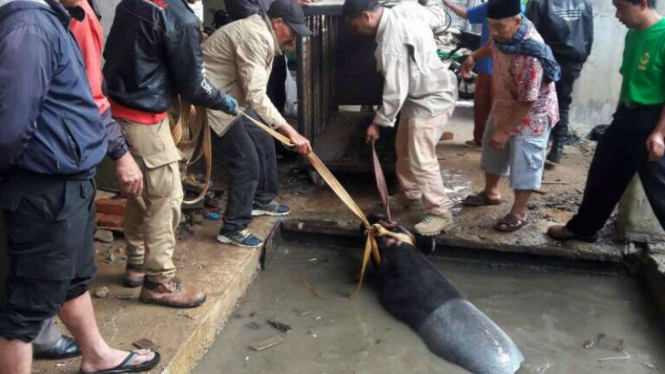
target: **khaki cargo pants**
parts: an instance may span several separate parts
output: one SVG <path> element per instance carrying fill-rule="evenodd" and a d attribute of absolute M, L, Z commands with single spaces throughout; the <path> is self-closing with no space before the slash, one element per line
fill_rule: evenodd
<path fill-rule="evenodd" d="M 436 146 L 450 117 L 450 113 L 445 113 L 432 118 L 409 118 L 401 116 L 396 138 L 396 150 L 397 156 L 396 171 L 402 192 L 408 200 L 422 200 L 426 213 L 436 215 L 442 215 L 451 209 L 453 205 L 445 191 L 436 150 Z"/>
<path fill-rule="evenodd" d="M 128 265 L 143 265 L 148 279 L 154 282 L 165 282 L 175 275 L 175 267 L 172 261 L 172 257 L 176 242 L 175 230 L 180 220 L 183 193 L 178 162 L 181 158 L 172 138 L 168 118 L 154 125 L 149 125 L 122 120 L 118 121 L 121 127 L 130 151 L 143 172 L 144 189 L 141 197 L 128 199 L 125 214 L 124 234 L 127 241 Z"/>

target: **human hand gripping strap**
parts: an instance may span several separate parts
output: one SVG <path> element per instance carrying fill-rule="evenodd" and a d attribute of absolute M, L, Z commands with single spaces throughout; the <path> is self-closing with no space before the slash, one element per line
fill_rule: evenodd
<path fill-rule="evenodd" d="M 351 197 L 341 184 L 314 152 L 309 152 L 306 156 L 310 163 L 340 199 L 358 218 L 367 230 L 367 235 L 358 285 L 349 298 L 353 298 L 359 291 L 362 286 L 364 277 L 369 259 L 371 254 L 378 265 L 381 261 L 376 240 L 376 237 L 386 235 L 407 243 L 414 244 L 414 240 L 407 235 L 390 232 L 379 224 L 371 225 L 364 214 L 361 209 Z M 290 147 L 294 146 L 288 138 L 275 130 L 248 115 L 244 111 L 239 111 L 240 114 L 284 144 L 285 146 Z"/>
<path fill-rule="evenodd" d="M 203 157 L 205 164 L 205 172 L 201 190 L 198 196 L 190 200 L 183 200 L 187 204 L 194 204 L 204 199 L 210 185 L 212 166 L 212 153 L 211 136 L 207 116 L 207 111 L 205 108 L 192 105 L 185 101 L 182 96 L 178 98 L 179 116 L 176 120 L 169 113 L 169 122 L 171 130 L 171 134 L 175 144 L 185 161 L 185 167 L 194 163 Z"/>

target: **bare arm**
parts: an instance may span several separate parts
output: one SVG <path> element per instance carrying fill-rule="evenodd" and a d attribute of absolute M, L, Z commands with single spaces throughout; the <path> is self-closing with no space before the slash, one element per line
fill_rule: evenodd
<path fill-rule="evenodd" d="M 489 40 L 478 49 L 467 56 L 467 57 L 464 61 L 461 69 L 461 73 L 463 77 L 467 78 L 471 70 L 476 63 L 478 61 L 484 58 L 491 56 L 491 40 Z"/>
<path fill-rule="evenodd" d="M 462 7 L 453 3 L 452 0 L 443 0 L 443 4 L 457 15 L 460 17 L 465 18 L 467 13 L 465 7 Z"/>
<path fill-rule="evenodd" d="M 477 61 L 487 57 L 491 57 L 491 40 L 489 40 L 478 49 L 471 54 L 472 57 Z"/>
<path fill-rule="evenodd" d="M 511 133 L 520 126 L 522 121 L 526 116 L 529 112 L 535 102 L 531 101 L 527 102 L 523 101 L 518 101 L 513 104 L 513 108 L 512 113 L 507 119 L 505 123 L 497 124 L 497 130 L 502 132 Z"/>

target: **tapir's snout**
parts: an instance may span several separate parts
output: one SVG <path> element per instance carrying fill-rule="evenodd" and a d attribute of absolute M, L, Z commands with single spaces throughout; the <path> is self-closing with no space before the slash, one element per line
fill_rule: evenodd
<path fill-rule="evenodd" d="M 371 225 L 378 224 L 389 231 L 400 234 L 405 234 L 411 236 L 412 234 L 407 230 L 403 227 L 398 224 L 394 221 L 390 220 L 383 215 L 377 214 L 373 214 L 368 216 L 368 220 Z"/>
<path fill-rule="evenodd" d="M 404 234 L 409 236 L 413 236 L 410 232 L 395 222 L 380 214 L 372 214 L 367 217 L 370 224 L 374 225 L 378 224 L 388 231 L 398 234 Z M 376 239 L 380 250 L 382 250 L 392 246 L 405 245 L 411 246 L 411 244 L 388 235 L 379 235 Z M 363 235 L 367 234 L 366 230 L 363 226 Z"/>
<path fill-rule="evenodd" d="M 402 234 L 408 235 L 415 239 L 416 247 L 426 254 L 432 254 L 435 250 L 436 245 L 434 237 L 431 237 L 419 235 L 414 235 L 402 226 L 393 221 L 388 219 L 385 215 L 379 214 L 372 214 L 367 216 L 368 222 L 372 225 L 379 224 L 386 229 L 392 232 Z M 404 242 L 388 236 L 380 236 L 376 239 L 380 250 L 397 245 L 406 245 L 410 247 L 414 247 L 410 243 Z M 367 236 L 367 230 L 361 224 L 360 231 L 363 236 Z"/>

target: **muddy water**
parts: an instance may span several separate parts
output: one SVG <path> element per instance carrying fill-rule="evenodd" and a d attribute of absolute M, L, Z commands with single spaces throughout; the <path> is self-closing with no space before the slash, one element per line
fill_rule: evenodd
<path fill-rule="evenodd" d="M 195 374 L 285 373 L 294 374 L 379 373 L 433 373 L 462 374 L 466 371 L 431 354 L 416 334 L 385 311 L 378 302 L 371 280 L 353 301 L 342 298 L 351 291 L 359 258 L 346 250 L 336 250 L 324 244 L 310 245 L 285 243 L 268 269 L 261 274 L 211 349 L 198 366 Z M 536 272 L 518 268 L 492 268 L 475 264 L 469 265 L 433 260 L 440 271 L 458 287 L 467 298 L 505 330 L 523 351 L 526 361 L 519 373 L 550 374 L 589 374 L 593 373 L 632 374 L 665 372 L 665 338 L 659 325 L 660 317 L 632 280 L 624 275 L 591 275 L 562 272 Z M 284 342 L 261 351 L 254 351 L 249 346 L 271 337 L 282 337 Z M 605 334 L 606 347 L 585 349 L 585 342 L 596 338 L 599 333 Z M 278 320 L 291 326 L 291 332 L 282 333 L 265 322 Z M 611 351 L 623 339 L 623 352 Z M 303 281 L 311 285 L 320 297 L 315 296 Z"/>

